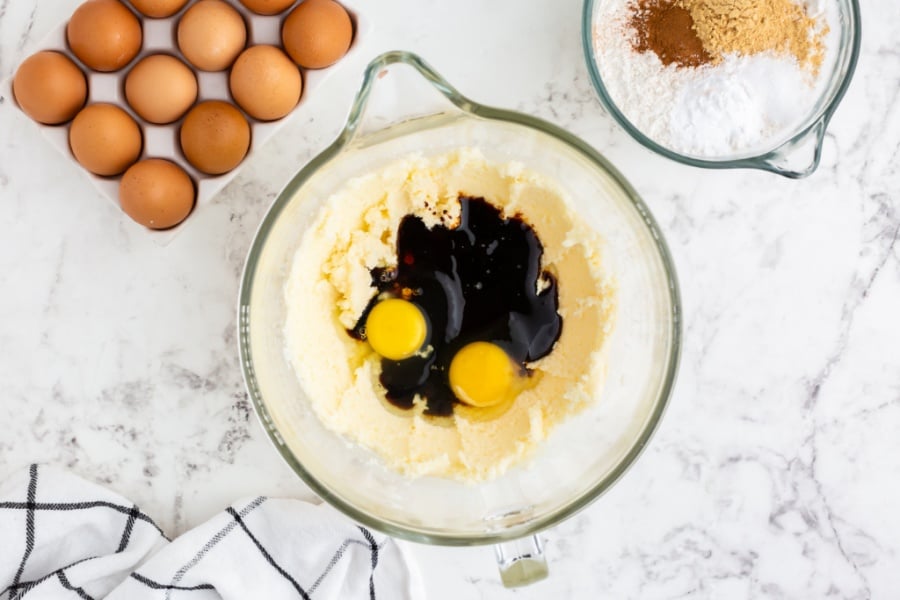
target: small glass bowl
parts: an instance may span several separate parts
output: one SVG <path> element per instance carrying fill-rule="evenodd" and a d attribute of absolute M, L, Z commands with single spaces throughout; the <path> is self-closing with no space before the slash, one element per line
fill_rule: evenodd
<path fill-rule="evenodd" d="M 604 85 L 594 48 L 594 23 L 599 1 L 584 0 L 582 21 L 582 41 L 588 69 L 594 87 L 602 104 L 609 113 L 634 139 L 647 148 L 670 159 L 692 166 L 715 169 L 751 168 L 764 170 L 794 179 L 806 177 L 815 171 L 820 161 L 822 144 L 827 126 L 850 84 L 858 59 L 861 35 L 859 0 L 828 0 L 836 3 L 839 17 L 839 45 L 830 76 L 818 99 L 812 106 L 808 114 L 793 131 L 788 132 L 769 148 L 761 153 L 743 153 L 727 156 L 702 158 L 679 153 L 651 139 L 632 123 L 617 106 Z"/>

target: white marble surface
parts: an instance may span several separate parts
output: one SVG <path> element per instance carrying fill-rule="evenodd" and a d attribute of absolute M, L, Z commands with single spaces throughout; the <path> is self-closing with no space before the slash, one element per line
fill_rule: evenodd
<path fill-rule="evenodd" d="M 172 535 L 198 523 L 238 497 L 253 494 L 310 496 L 270 448 L 247 403 L 235 353 L 235 300 L 243 258 L 262 213 L 291 174 L 332 139 L 341 124 L 365 61 L 384 49 L 417 50 L 465 93 L 480 101 L 539 114 L 586 138 L 619 166 L 654 210 L 671 245 L 683 287 L 686 323 L 683 366 L 671 408 L 647 452 L 623 481 L 584 512 L 546 534 L 552 573 L 548 581 L 517 592 L 501 591 L 489 549 L 413 548 L 433 598 L 574 597 L 633 598 L 895 598 L 900 590 L 900 249 L 900 5 L 893 0 L 863 0 L 865 40 L 856 79 L 830 127 L 820 172 L 799 183 L 756 172 L 706 172 L 668 162 L 639 147 L 603 113 L 589 85 L 581 54 L 578 1 L 380 0 L 365 7 L 374 28 L 364 47 L 241 172 L 213 204 L 170 244 L 162 248 L 97 193 L 74 165 L 63 160 L 7 101 L 0 105 L 0 440 L 0 477 L 35 460 L 65 466 L 133 498 Z M 0 0 L 0 79 L 4 79 L 75 6 L 78 0 Z"/>

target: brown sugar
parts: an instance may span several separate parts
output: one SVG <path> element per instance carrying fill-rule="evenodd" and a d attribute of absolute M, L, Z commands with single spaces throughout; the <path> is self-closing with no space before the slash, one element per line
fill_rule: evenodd
<path fill-rule="evenodd" d="M 827 32 L 827 27 L 820 27 L 815 18 L 809 16 L 803 7 L 791 0 L 677 0 L 678 5 L 690 11 L 694 22 L 694 28 L 706 51 L 718 60 L 728 54 L 751 55 L 771 51 L 777 54 L 792 54 L 802 66 L 816 72 L 821 65 L 824 55 L 823 37 Z"/>
<path fill-rule="evenodd" d="M 792 0 L 631 0 L 631 14 L 630 26 L 633 33 L 632 44 L 637 52 L 653 51 L 666 66 L 673 64 L 680 67 L 697 67 L 704 64 L 720 62 L 727 54 L 746 56 L 767 52 L 794 56 L 800 65 L 814 73 L 818 72 L 824 57 L 824 37 L 829 29 L 809 15 L 803 7 Z"/>
<path fill-rule="evenodd" d="M 695 29 L 692 15 L 687 9 L 677 5 L 673 0 L 639 0 L 634 7 L 631 25 L 635 33 L 632 46 L 639 52 L 653 51 L 666 66 L 673 64 L 683 67 L 696 67 L 711 61 L 711 57 L 705 48 Z"/>

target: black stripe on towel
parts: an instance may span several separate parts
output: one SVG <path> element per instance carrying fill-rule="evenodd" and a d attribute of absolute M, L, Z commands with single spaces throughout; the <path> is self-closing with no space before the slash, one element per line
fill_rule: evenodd
<path fill-rule="evenodd" d="M 78 596 L 84 600 L 94 600 L 94 598 L 88 594 L 80 587 L 76 587 L 71 584 L 62 570 L 57 571 L 57 577 L 64 588 L 70 591 L 75 592 Z"/>
<path fill-rule="evenodd" d="M 130 512 L 118 547 L 115 553 L 121 553 L 127 548 L 138 513 L 140 512 L 137 506 L 135 505 Z"/>
<path fill-rule="evenodd" d="M 26 543 L 24 552 L 20 564 L 13 581 L 10 587 L 14 589 L 18 586 L 24 573 L 26 563 L 32 552 L 34 547 L 35 537 L 35 513 L 34 508 L 35 504 L 38 469 L 37 464 L 31 464 L 29 470 L 30 478 L 27 496 L 27 503 L 25 507 L 27 511 L 26 518 Z"/>
<path fill-rule="evenodd" d="M 237 526 L 237 522 L 233 520 L 229 520 L 227 524 L 210 539 L 191 560 L 186 563 L 176 572 L 171 581 L 171 585 L 176 586 L 188 572 L 194 567 L 219 543 L 229 535 Z M 266 501 L 266 497 L 258 497 L 241 510 L 240 515 L 245 516 L 255 510 Z"/>
<path fill-rule="evenodd" d="M 10 598 L 12 598 L 17 589 L 21 590 L 18 595 L 19 599 L 32 588 L 54 577 L 58 577 L 57 572 L 60 571 L 64 571 L 79 564 L 98 558 L 97 556 L 90 556 L 74 562 L 64 567 L 46 575 L 37 580 L 20 582 L 16 587 L 10 586 L 0 594 L 5 592 L 10 590 Z"/>
<path fill-rule="evenodd" d="M 0 503 L 0 509 L 25 509 L 37 511 L 42 511 L 46 510 L 55 511 L 67 511 L 82 510 L 101 507 L 111 509 L 126 515 L 130 515 L 134 509 L 133 507 L 123 506 L 104 501 L 92 501 L 90 502 L 66 503 L 38 503 L 8 502 Z M 139 511 L 136 513 L 136 519 L 147 523 L 154 527 L 167 541 L 171 541 L 149 516 Z"/>
<path fill-rule="evenodd" d="M 150 588 L 156 590 L 196 591 L 201 590 L 215 590 L 214 586 L 210 584 L 202 584 L 194 586 L 183 586 L 162 584 L 137 573 L 135 572 L 130 574 L 130 577 Z"/>
<path fill-rule="evenodd" d="M 358 527 L 368 542 L 371 550 L 371 572 L 369 581 L 370 587 L 370 600 L 376 600 L 376 596 L 374 580 L 375 570 L 377 566 L 379 558 L 379 548 L 377 543 L 369 530 L 363 527 L 359 526 Z"/>
<path fill-rule="evenodd" d="M 281 567 L 261 544 L 248 528 L 241 517 L 233 508 L 229 507 L 227 511 L 234 519 L 247 535 L 258 549 L 267 562 L 284 578 L 289 581 L 304 600 L 310 600 L 310 597 L 294 578 Z"/>

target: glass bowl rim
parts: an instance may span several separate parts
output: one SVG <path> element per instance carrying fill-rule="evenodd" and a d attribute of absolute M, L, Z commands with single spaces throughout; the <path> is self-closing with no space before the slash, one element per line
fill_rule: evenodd
<path fill-rule="evenodd" d="M 417 55 L 407 52 L 395 51 L 383 54 L 373 60 L 366 69 L 362 85 L 353 102 L 346 125 L 333 143 L 299 170 L 273 202 L 260 224 L 252 242 L 243 270 L 238 298 L 238 349 L 245 386 L 257 416 L 270 441 L 295 473 L 320 497 L 355 521 L 393 536 L 414 542 L 450 546 L 494 544 L 527 536 L 555 525 L 584 508 L 606 491 L 630 468 L 646 446 L 657 428 L 673 391 L 681 355 L 682 337 L 682 307 L 678 282 L 672 257 L 656 221 L 635 190 L 609 162 L 586 142 L 549 122 L 521 113 L 480 105 L 463 96 Z M 655 243 L 655 248 L 664 269 L 671 312 L 668 325 L 670 342 L 659 393 L 639 435 L 617 465 L 604 477 L 583 493 L 538 518 L 499 531 L 458 534 L 448 534 L 383 520 L 335 494 L 301 464 L 277 431 L 258 388 L 250 347 L 250 307 L 257 267 L 265 245 L 281 214 L 300 188 L 321 168 L 341 153 L 370 136 L 384 136 L 391 132 L 390 139 L 422 130 L 423 121 L 443 117 L 440 113 L 391 125 L 357 139 L 356 134 L 364 115 L 366 103 L 381 71 L 394 63 L 403 63 L 415 69 L 458 109 L 462 117 L 505 122 L 534 129 L 555 138 L 580 154 L 596 167 L 607 173 L 632 204 Z"/>

